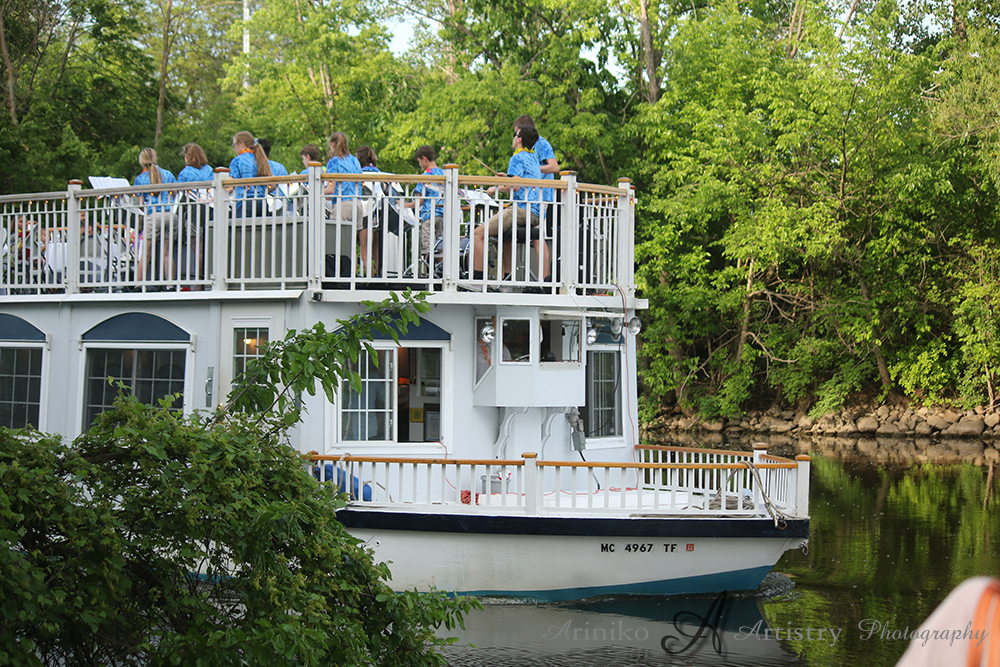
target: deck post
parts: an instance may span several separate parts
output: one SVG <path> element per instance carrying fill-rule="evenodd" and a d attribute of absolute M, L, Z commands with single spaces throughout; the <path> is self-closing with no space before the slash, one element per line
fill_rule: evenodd
<path fill-rule="evenodd" d="M 811 457 L 808 455 L 801 454 L 796 456 L 796 460 L 798 464 L 796 474 L 796 515 L 804 517 L 809 516 L 809 481 L 811 462 Z"/>
<path fill-rule="evenodd" d="M 462 218 L 461 208 L 458 204 L 459 176 L 459 164 L 449 163 L 444 165 L 445 180 L 444 189 L 443 228 L 441 232 L 443 245 L 442 266 L 442 276 L 444 284 L 444 289 L 450 291 L 454 290 L 458 274 L 456 259 L 457 255 L 456 249 L 459 247 L 460 225 Z M 431 243 L 432 248 L 428 260 L 431 270 L 429 278 L 433 279 L 433 237 Z"/>
<path fill-rule="evenodd" d="M 560 250 L 552 260 L 553 265 L 557 260 L 560 265 L 555 274 L 561 276 L 559 294 L 574 294 L 579 282 L 579 243 L 578 224 L 580 212 L 577 190 L 577 171 L 560 171 L 560 179 L 566 181 L 567 187 L 563 194 L 562 213 L 559 219 L 559 233 Z"/>
<path fill-rule="evenodd" d="M 325 230 L 326 216 L 324 186 L 322 180 L 323 164 L 319 162 L 309 162 L 307 168 L 307 213 L 306 229 L 308 248 L 307 263 L 308 289 L 320 297 L 318 293 L 322 288 L 322 282 L 325 275 Z"/>
<path fill-rule="evenodd" d="M 538 482 L 536 460 L 537 454 L 533 452 L 526 452 L 521 455 L 524 461 L 525 481 L 525 509 L 527 515 L 536 515 L 538 511 L 538 499 L 540 494 L 540 490 Z"/>
<path fill-rule="evenodd" d="M 753 457 L 752 462 L 756 465 L 761 463 L 763 458 L 767 453 L 768 444 L 764 443 L 756 443 L 752 445 L 753 451 Z"/>
<path fill-rule="evenodd" d="M 222 179 L 230 174 L 228 168 L 220 167 L 215 169 L 213 177 L 213 191 L 212 252 L 212 265 L 210 274 L 213 278 L 212 290 L 217 291 L 225 291 L 226 279 L 229 274 L 228 257 L 229 233 L 228 235 L 230 221 L 227 202 L 227 194 L 222 184 Z"/>
<path fill-rule="evenodd" d="M 66 206 L 67 210 L 66 237 L 66 263 L 63 279 L 67 294 L 79 293 L 79 288 L 81 229 L 83 223 L 80 216 L 80 209 L 78 195 L 82 187 L 82 180 L 69 180 L 67 186 Z"/>
<path fill-rule="evenodd" d="M 634 296 L 634 289 L 630 287 L 634 282 L 634 223 L 633 219 L 634 205 L 633 195 L 634 189 L 630 178 L 623 177 L 618 179 L 617 186 L 623 190 L 618 199 L 618 223 L 616 227 L 618 246 L 618 255 L 614 275 L 616 283 L 629 291 L 628 296 Z"/>

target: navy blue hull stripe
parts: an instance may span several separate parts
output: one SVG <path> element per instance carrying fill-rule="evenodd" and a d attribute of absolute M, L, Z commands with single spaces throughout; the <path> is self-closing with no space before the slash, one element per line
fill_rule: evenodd
<path fill-rule="evenodd" d="M 426 532 L 490 534 L 615 537 L 692 538 L 809 538 L 809 519 L 789 519 L 784 530 L 776 527 L 771 519 L 745 518 L 665 518 L 645 517 L 623 518 L 589 517 L 501 516 L 471 514 L 421 513 L 346 508 L 337 511 L 337 517 L 346 527 L 358 529 L 417 531 Z"/>
<path fill-rule="evenodd" d="M 470 590 L 456 592 L 455 595 L 471 595 L 483 597 L 503 597 L 532 598 L 542 601 L 560 602 L 585 599 L 599 596 L 632 595 L 664 596 L 713 594 L 722 591 L 744 591 L 756 589 L 771 569 L 768 565 L 754 568 L 674 579 L 640 582 L 610 586 L 601 586 L 529 591 Z"/>

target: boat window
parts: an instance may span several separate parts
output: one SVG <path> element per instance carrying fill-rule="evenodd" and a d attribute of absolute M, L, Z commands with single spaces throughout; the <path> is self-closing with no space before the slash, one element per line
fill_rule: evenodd
<path fill-rule="evenodd" d="M 495 333 L 495 319 L 491 317 L 487 318 L 477 318 L 475 327 L 476 343 L 476 381 L 477 385 L 493 364 L 493 336 Z"/>
<path fill-rule="evenodd" d="M 43 348 L 39 347 L 0 347 L 0 426 L 11 428 L 23 428 L 29 425 L 39 427 Z"/>
<path fill-rule="evenodd" d="M 186 351 L 177 349 L 91 348 L 87 350 L 86 372 L 84 428 L 88 427 L 99 414 L 111 408 L 120 391 L 119 383 L 124 384 L 127 391 L 138 398 L 142 403 L 152 405 L 168 395 L 182 393 L 184 388 Z M 174 402 L 171 411 L 181 412 L 183 408 L 182 398 Z"/>
<path fill-rule="evenodd" d="M 261 356 L 261 346 L 269 341 L 269 331 L 267 327 L 253 327 L 249 328 L 235 328 L 234 333 L 233 378 L 241 376 L 246 369 L 247 364 L 251 359 Z"/>
<path fill-rule="evenodd" d="M 502 362 L 525 363 L 530 363 L 530 320 L 524 319 L 504 319 L 502 325 L 502 334 L 501 338 L 502 352 Z"/>
<path fill-rule="evenodd" d="M 540 362 L 579 362 L 581 358 L 581 333 L 582 323 L 580 319 L 570 319 L 548 318 L 543 317 L 540 321 Z"/>
<path fill-rule="evenodd" d="M 395 348 L 376 349 L 371 353 L 362 350 L 357 363 L 351 365 L 352 370 L 359 374 L 360 392 L 345 379 L 341 385 L 340 416 L 340 440 L 346 442 L 431 442 L 440 440 L 442 394 L 445 389 L 443 381 L 443 348 L 435 346 L 415 346 Z"/>
<path fill-rule="evenodd" d="M 358 374 L 360 382 L 360 391 L 356 390 L 348 379 L 344 379 L 342 387 L 343 402 L 341 412 L 341 439 L 347 441 L 385 441 L 391 439 L 392 393 L 392 377 L 393 365 L 390 360 L 391 350 L 375 350 L 373 355 L 365 352 L 360 354 L 358 360 L 350 365 L 350 369 Z"/>
<path fill-rule="evenodd" d="M 587 353 L 586 384 L 586 405 L 579 410 L 583 416 L 586 436 L 590 438 L 607 437 L 618 437 L 623 435 L 622 425 L 620 352 L 616 350 L 608 351 L 592 350 Z"/>

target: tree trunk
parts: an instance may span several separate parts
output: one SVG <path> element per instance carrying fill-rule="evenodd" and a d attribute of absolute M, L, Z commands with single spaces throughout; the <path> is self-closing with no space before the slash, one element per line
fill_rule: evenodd
<path fill-rule="evenodd" d="M 644 61 L 647 80 L 647 88 L 646 95 L 648 103 L 653 104 L 659 100 L 661 94 L 660 83 L 657 73 L 661 58 L 660 53 L 654 49 L 651 22 L 649 11 L 648 0 L 640 0 L 640 27 Z"/>
<path fill-rule="evenodd" d="M 742 357 L 749 331 L 749 325 L 751 310 L 751 301 L 750 294 L 752 290 L 754 270 L 754 260 L 750 257 L 746 285 L 746 295 L 744 305 L 744 314 L 735 359 L 737 364 L 741 363 Z"/>
<path fill-rule="evenodd" d="M 876 329 L 876 339 L 874 345 L 873 350 L 883 389 L 891 390 L 892 383 L 887 364 L 878 341 L 880 338 L 880 331 Z M 859 275 L 859 286 L 866 303 L 872 304 L 869 288 L 864 278 Z"/>
<path fill-rule="evenodd" d="M 156 114 L 156 123 L 154 139 L 154 149 L 158 150 L 162 133 L 168 71 L 170 53 L 172 42 L 172 0 L 166 0 L 163 28 L 163 44 L 161 54 L 159 92 Z"/>
<path fill-rule="evenodd" d="M 7 73 L 7 105 L 13 127 L 18 125 L 16 95 L 16 71 L 9 50 L 6 37 L 3 6 L 0 4 L 0 50 Z"/>

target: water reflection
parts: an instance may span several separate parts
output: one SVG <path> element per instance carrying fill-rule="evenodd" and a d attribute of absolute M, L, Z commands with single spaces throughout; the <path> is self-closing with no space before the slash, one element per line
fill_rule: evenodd
<path fill-rule="evenodd" d="M 966 442 L 946 443 L 894 440 L 866 458 L 855 440 L 828 439 L 821 442 L 771 442 L 771 451 L 784 454 L 809 453 L 813 456 L 811 491 L 811 544 L 809 553 L 787 552 L 774 569 L 796 582 L 791 592 L 765 600 L 729 600 L 727 615 L 719 626 L 724 654 L 717 654 L 706 634 L 689 653 L 674 657 L 664 652 L 659 641 L 674 628 L 671 621 L 679 610 L 704 616 L 713 600 L 615 600 L 563 605 L 490 604 L 470 617 L 460 640 L 477 645 L 453 647 L 448 654 L 451 665 L 702 665 L 805 665 L 819 667 L 864 664 L 868 667 L 892 667 L 907 647 L 906 634 L 915 630 L 954 587 L 971 576 L 1000 574 L 1000 513 L 996 499 L 1000 483 L 983 462 L 981 449 Z M 947 452 L 945 460 L 955 461 L 962 450 L 966 461 L 946 464 L 914 461 L 894 452 L 928 452 Z M 741 627 L 756 626 L 781 630 L 780 641 L 739 637 Z M 632 634 L 607 636 L 610 627 L 645 628 L 647 635 L 641 642 Z M 819 628 L 839 628 L 837 642 L 815 640 Z M 578 631 L 575 638 L 552 632 L 564 627 Z M 698 628 L 688 617 L 681 622 L 690 632 Z M 603 640 L 585 630 L 605 628 Z"/>
<path fill-rule="evenodd" d="M 462 640 L 475 646 L 457 646 L 448 650 L 449 664 L 454 666 L 499 665 L 514 667 L 561 665 L 625 665 L 631 667 L 658 665 L 755 665 L 773 667 L 806 664 L 773 637 L 759 600 L 717 597 L 713 599 L 619 599 L 561 605 L 545 605 L 488 603 L 468 620 Z"/>

